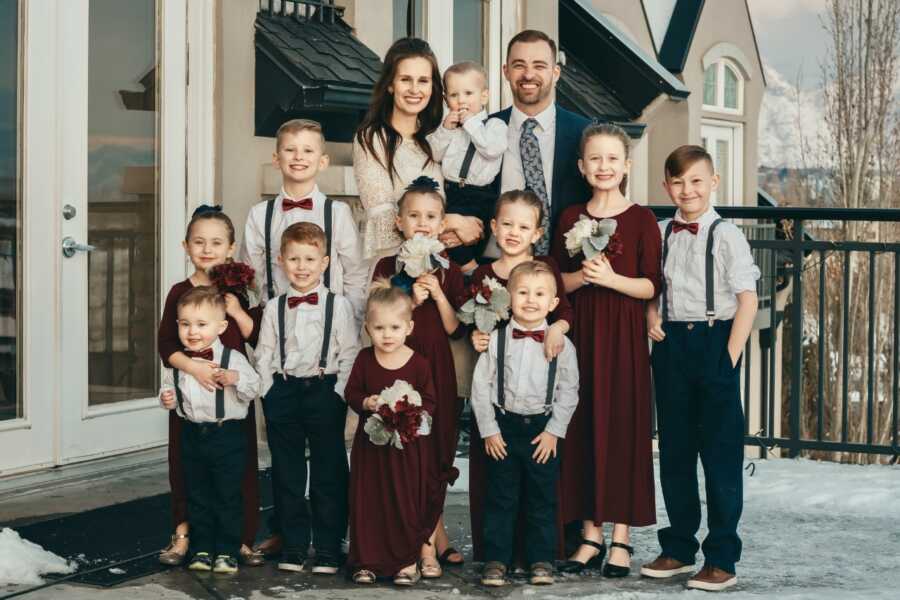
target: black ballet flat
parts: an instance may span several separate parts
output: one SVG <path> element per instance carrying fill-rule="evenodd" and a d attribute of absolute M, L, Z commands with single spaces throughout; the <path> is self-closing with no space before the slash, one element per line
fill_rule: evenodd
<path fill-rule="evenodd" d="M 580 544 L 590 546 L 598 550 L 598 554 L 593 557 L 585 563 L 575 560 L 567 560 L 561 563 L 558 567 L 559 573 L 574 574 L 579 574 L 586 569 L 591 568 L 599 568 L 605 557 L 607 548 L 605 544 L 598 543 L 587 539 L 582 539 Z"/>
<path fill-rule="evenodd" d="M 630 566 L 628 567 L 610 564 L 608 561 L 604 566 L 602 572 L 603 577 L 610 578 L 622 578 L 627 577 L 630 573 Z M 610 548 L 615 547 L 621 548 L 625 550 L 629 553 L 629 556 L 633 556 L 634 552 L 634 548 L 632 546 L 622 543 L 614 541 L 610 543 Z"/>

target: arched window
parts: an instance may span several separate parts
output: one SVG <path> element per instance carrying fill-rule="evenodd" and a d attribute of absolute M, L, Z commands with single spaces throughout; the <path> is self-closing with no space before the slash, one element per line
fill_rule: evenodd
<path fill-rule="evenodd" d="M 743 78 L 739 70 L 731 61 L 723 58 L 707 66 L 704 72 L 703 104 L 705 109 L 720 112 L 739 114 L 743 112 Z"/>

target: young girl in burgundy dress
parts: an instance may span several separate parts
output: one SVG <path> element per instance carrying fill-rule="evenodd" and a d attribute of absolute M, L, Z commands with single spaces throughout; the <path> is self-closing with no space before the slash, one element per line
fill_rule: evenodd
<path fill-rule="evenodd" d="M 453 465 L 457 445 L 458 427 L 461 405 L 457 393 L 456 374 L 448 336 L 454 338 L 462 337 L 467 331 L 456 318 L 456 311 L 460 306 L 465 292 L 462 272 L 456 264 L 448 260 L 448 266 L 419 276 L 410 287 L 414 305 L 413 320 L 416 325 L 408 340 L 409 346 L 424 357 L 429 363 L 437 395 L 433 426 L 438 474 L 443 492 L 438 496 L 438 513 L 442 513 L 447 486 L 455 481 L 458 471 Z M 436 181 L 421 176 L 409 186 L 398 202 L 397 226 L 404 238 L 408 241 L 417 235 L 435 239 L 442 233 L 445 205 Z M 460 564 L 464 558 L 450 546 L 442 516 L 437 524 L 433 541 L 441 563 Z M 384 257 L 376 264 L 373 277 L 390 279 L 398 273 L 397 256 Z M 440 564 L 425 561 L 422 575 L 427 578 L 441 577 Z"/>
<path fill-rule="evenodd" d="M 169 291 L 158 329 L 158 351 L 164 366 L 179 369 L 192 375 L 201 385 L 211 390 L 219 386 L 213 378 L 217 364 L 186 356 L 179 338 L 176 306 L 180 297 L 195 286 L 212 285 L 209 270 L 230 260 L 235 249 L 234 227 L 229 217 L 222 212 L 220 207 L 201 205 L 194 212 L 188 226 L 183 246 L 196 270 L 188 279 L 174 285 Z M 169 411 L 169 477 L 172 494 L 172 509 L 175 528 L 171 543 L 159 556 L 160 563 L 177 566 L 183 562 L 188 551 L 189 519 L 183 467 L 180 461 L 180 444 L 183 421 L 174 411 Z M 257 472 L 257 444 L 254 406 L 251 402 L 247 417 L 243 422 L 247 445 L 247 461 L 242 478 L 243 506 L 242 545 L 240 551 L 242 564 L 250 566 L 258 566 L 264 564 L 264 557 L 252 550 L 258 524 L 259 498 Z M 223 345 L 246 355 L 245 344 L 255 345 L 262 314 L 261 307 L 248 308 L 235 294 L 225 294 L 228 327 L 220 337 Z"/>
<path fill-rule="evenodd" d="M 545 353 L 549 359 L 559 354 L 563 347 L 563 339 L 573 321 L 572 309 L 564 290 L 564 286 L 557 262 L 550 256 L 533 257 L 533 244 L 542 234 L 540 227 L 543 214 L 543 205 L 535 193 L 529 190 L 512 190 L 504 193 L 498 199 L 491 228 L 501 252 L 501 257 L 494 262 L 479 266 L 472 275 L 472 285 L 480 287 L 486 277 L 492 277 L 505 287 L 513 268 L 524 262 L 536 260 L 546 263 L 556 275 L 559 303 L 550 316 L 551 324 L 544 342 Z M 473 543 L 473 556 L 476 561 L 483 561 L 482 550 L 483 509 L 487 463 L 483 444 L 470 444 L 469 477 L 470 514 Z M 487 349 L 490 334 L 476 330 L 472 334 L 472 344 L 479 353 Z M 524 539 L 522 529 L 525 520 L 520 520 L 514 547 L 520 550 Z M 471 440 L 481 440 L 473 418 Z"/>
<path fill-rule="evenodd" d="M 654 484 L 650 433 L 651 423 L 650 375 L 645 312 L 646 302 L 657 295 L 660 284 L 661 239 L 654 213 L 625 199 L 626 174 L 630 166 L 628 136 L 620 127 L 606 124 L 587 127 L 582 136 L 579 168 L 594 191 L 587 204 L 573 205 L 562 211 L 551 252 L 559 262 L 576 317 L 572 329 L 581 373 L 580 401 L 568 429 L 561 469 L 561 514 L 564 522 L 582 521 L 583 541 L 572 557 L 560 569 L 565 572 L 579 572 L 587 566 L 599 566 L 606 552 L 602 523 L 614 523 L 608 561 L 602 570 L 605 577 L 623 577 L 629 573 L 632 549 L 629 543 L 629 527 L 655 524 Z M 571 257 L 565 246 L 565 235 L 582 216 L 598 221 L 611 218 L 616 224 L 614 243 L 589 260 L 580 252 Z"/>
<path fill-rule="evenodd" d="M 439 487 L 435 469 L 433 432 L 405 443 L 400 450 L 391 444 L 377 445 L 371 441 L 365 429 L 367 419 L 372 415 L 381 392 L 398 381 L 407 382 L 421 397 L 423 410 L 432 416 L 435 410 L 435 392 L 430 369 L 426 359 L 406 344 L 413 329 L 413 304 L 408 294 L 380 279 L 373 286 L 366 306 L 365 328 L 374 345 L 359 352 L 345 388 L 345 400 L 360 416 L 351 452 L 350 485 L 350 549 L 348 567 L 356 584 L 371 584 L 378 577 L 393 577 L 396 585 L 414 585 L 420 577 L 419 565 L 426 560 L 435 563 L 435 550 L 429 542 L 439 515 L 435 502 Z"/>

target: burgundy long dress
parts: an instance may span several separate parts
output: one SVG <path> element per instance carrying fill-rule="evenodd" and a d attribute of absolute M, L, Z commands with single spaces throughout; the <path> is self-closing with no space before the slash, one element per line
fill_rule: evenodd
<path fill-rule="evenodd" d="M 257 441 L 254 405 L 251 401 L 243 425 L 246 441 L 246 462 L 241 484 L 243 504 L 242 544 L 253 547 L 259 523 L 259 503 Z M 189 521 L 184 469 L 181 460 L 181 432 L 184 420 L 171 409 L 168 424 L 168 460 L 170 485 L 172 496 L 172 513 L 174 526 Z M 182 295 L 194 287 L 189 278 L 174 285 L 167 296 L 158 330 L 158 351 L 164 366 L 170 368 L 168 358 L 174 353 L 184 349 L 178 335 L 177 316 L 177 303 Z M 236 322 L 228 315 L 228 327 L 219 337 L 223 345 L 246 355 L 245 343 L 254 347 L 258 338 L 262 314 L 262 307 L 245 308 L 254 323 L 250 338 L 244 339 Z"/>
<path fill-rule="evenodd" d="M 362 409 L 364 398 L 378 394 L 398 380 L 406 381 L 421 395 L 423 409 L 432 415 L 435 408 L 435 392 L 428 364 L 422 355 L 414 352 L 405 365 L 398 369 L 387 369 L 377 362 L 373 347 L 360 350 L 345 388 L 345 400 L 360 416 L 351 451 L 349 499 L 350 550 L 347 567 L 351 573 L 361 569 L 371 570 L 378 577 L 391 577 L 404 568 L 418 561 L 422 547 L 435 528 L 440 512 L 436 509 L 435 495 L 439 493 L 433 453 L 435 440 L 431 435 L 420 437 L 400 450 L 389 444 L 381 446 L 373 444 L 364 430 L 366 421 L 372 413 Z"/>
<path fill-rule="evenodd" d="M 477 427 L 474 417 L 471 422 L 469 457 L 469 493 L 470 517 L 473 547 L 473 560 L 483 562 L 483 528 L 484 506 L 486 490 L 487 456 L 484 449 L 484 445 Z M 559 267 L 555 259 L 547 255 L 533 258 L 550 266 L 556 278 L 558 305 L 550 315 L 549 322 L 554 323 L 562 319 L 573 326 L 573 310 L 566 294 Z M 486 277 L 492 277 L 505 287 L 509 281 L 497 275 L 492 263 L 480 265 L 473 273 L 471 283 L 479 287 Z M 521 507 L 514 544 L 517 554 L 524 556 L 523 550 L 525 521 L 522 512 L 525 507 Z"/>
<path fill-rule="evenodd" d="M 647 303 L 601 286 L 583 286 L 569 296 L 576 316 L 571 335 L 577 351 L 580 375 L 580 400 L 569 426 L 562 455 L 560 512 L 563 522 L 592 520 L 597 524 L 608 522 L 644 526 L 656 523 L 651 433 L 651 401 L 649 355 L 645 310 Z M 635 204 L 614 218 L 623 247 L 623 253 L 610 259 L 613 270 L 620 275 L 651 280 L 656 295 L 660 287 L 661 238 L 655 217 L 649 209 Z M 597 218 L 587 213 L 586 203 L 568 207 L 561 215 L 552 246 L 552 253 L 565 273 L 580 270 L 583 256 L 570 257 L 565 249 L 564 236 L 581 215 Z"/>
<path fill-rule="evenodd" d="M 435 455 L 442 492 L 437 498 L 442 512 L 447 486 L 454 483 L 460 472 L 453 466 L 458 440 L 458 427 L 462 406 L 457 394 L 457 383 L 454 363 L 449 340 L 464 337 L 467 329 L 461 325 L 455 331 L 448 335 L 443 325 L 436 303 L 430 297 L 413 311 L 414 330 L 406 341 L 407 345 L 420 354 L 428 361 L 436 393 L 436 406 L 433 418 L 433 434 L 436 446 Z M 437 273 L 443 292 L 454 309 L 458 310 L 463 300 L 465 292 L 462 272 L 456 264 L 451 261 L 448 268 Z M 390 278 L 396 274 L 396 256 L 381 258 L 374 269 L 373 279 Z"/>

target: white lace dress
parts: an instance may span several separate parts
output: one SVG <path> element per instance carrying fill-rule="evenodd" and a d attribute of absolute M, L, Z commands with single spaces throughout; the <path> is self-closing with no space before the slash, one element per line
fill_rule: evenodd
<path fill-rule="evenodd" d="M 404 139 L 396 150 L 394 161 L 396 172 L 392 181 L 388 172 L 376 158 L 365 151 L 354 137 L 353 148 L 353 164 L 355 177 L 361 203 L 366 212 L 363 233 L 363 246 L 364 258 L 371 259 L 377 256 L 393 255 L 403 240 L 396 228 L 395 221 L 398 200 L 412 180 L 422 175 L 426 175 L 438 181 L 443 190 L 443 180 L 440 169 L 440 165 L 433 162 L 425 166 L 427 159 L 425 152 L 411 139 Z M 373 139 L 376 152 L 383 162 L 383 147 L 377 135 Z"/>

